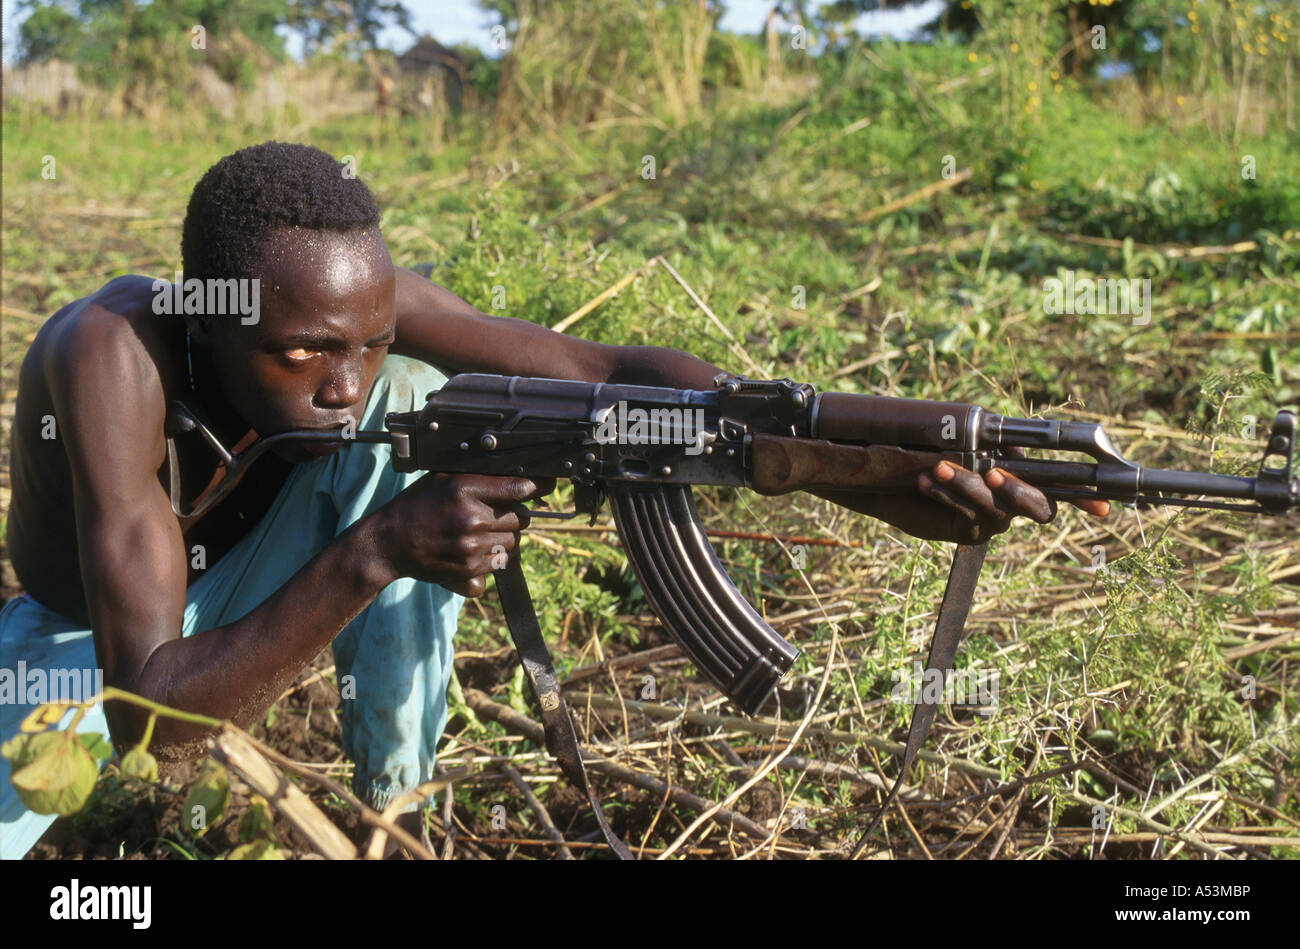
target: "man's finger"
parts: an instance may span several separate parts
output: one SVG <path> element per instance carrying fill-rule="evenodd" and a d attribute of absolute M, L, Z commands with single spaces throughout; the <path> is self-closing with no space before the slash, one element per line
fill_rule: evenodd
<path fill-rule="evenodd" d="M 962 495 L 972 503 L 986 515 L 996 520 L 1006 520 L 1012 514 L 1000 505 L 983 478 L 969 470 L 945 461 L 937 463 L 934 469 L 934 477 L 941 485 L 954 493 Z"/>
<path fill-rule="evenodd" d="M 495 505 L 492 510 L 496 519 L 489 529 L 496 531 L 516 532 L 527 528 L 531 522 L 530 510 L 522 501 L 507 505 Z"/>
<path fill-rule="evenodd" d="M 474 476 L 472 491 L 483 502 L 522 502 L 547 493 L 554 489 L 554 479 L 540 479 L 534 480 L 523 477 L 484 476 Z"/>
<path fill-rule="evenodd" d="M 456 583 L 443 584 L 445 588 L 454 593 L 471 598 L 482 596 L 486 591 L 486 583 L 485 578 L 480 576 L 472 578 Z"/>
<path fill-rule="evenodd" d="M 1106 517 L 1111 511 L 1110 502 L 1102 499 L 1089 499 L 1069 499 L 1069 503 L 1093 516 Z M 1016 446 L 1010 446 L 1002 450 L 1006 455 L 1019 458 L 1026 457 L 1024 450 Z M 1009 477 L 1014 477 L 1002 469 L 994 469 Z"/>
<path fill-rule="evenodd" d="M 1070 500 L 1070 503 L 1086 513 L 1099 517 L 1104 517 L 1109 515 L 1111 508 L 1109 500 L 1090 498 Z"/>
<path fill-rule="evenodd" d="M 538 478 L 533 480 L 537 488 L 531 498 L 541 498 L 553 492 L 556 487 L 556 478 Z"/>
<path fill-rule="evenodd" d="M 956 510 L 972 522 L 978 520 L 980 516 L 979 512 L 966 500 L 959 497 L 947 489 L 938 485 L 927 474 L 920 474 L 918 478 L 918 487 L 925 496 Z"/>
<path fill-rule="evenodd" d="M 1030 517 L 1039 523 L 1049 523 L 1056 515 L 1056 505 L 1036 488 L 1002 469 L 996 468 L 986 474 L 986 482 L 1018 512 Z"/>

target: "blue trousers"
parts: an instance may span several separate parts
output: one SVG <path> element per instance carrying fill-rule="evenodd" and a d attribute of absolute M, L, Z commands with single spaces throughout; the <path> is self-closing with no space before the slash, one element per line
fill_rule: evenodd
<path fill-rule="evenodd" d="M 453 666 L 453 637 L 464 598 L 437 585 L 401 578 L 384 589 L 332 642 L 336 673 L 344 697 L 341 704 L 343 751 L 355 762 L 354 791 L 371 806 L 382 809 L 392 798 L 433 778 L 436 747 L 447 721 L 446 691 Z M 182 632 L 184 637 L 238 620 L 274 593 L 338 534 L 391 499 L 422 475 L 393 472 L 388 445 L 351 443 L 333 454 L 296 466 L 262 521 L 187 589 Z M 70 682 L 68 671 L 98 668 L 91 630 L 41 605 L 27 595 L 8 602 L 0 612 L 0 674 L 9 669 L 12 683 L 21 667 L 30 683 L 43 673 L 48 683 L 57 670 Z M 422 408 L 427 394 L 443 385 L 447 377 L 426 363 L 389 355 L 377 377 L 366 406 L 361 428 L 382 430 L 385 414 Z M 27 811 L 11 785 L 9 762 L 0 757 L 0 859 L 21 859 L 56 818 Z M 0 702 L 0 743 L 16 734 L 23 718 L 43 700 Z M 109 732 L 99 705 L 82 718 L 77 732 Z"/>

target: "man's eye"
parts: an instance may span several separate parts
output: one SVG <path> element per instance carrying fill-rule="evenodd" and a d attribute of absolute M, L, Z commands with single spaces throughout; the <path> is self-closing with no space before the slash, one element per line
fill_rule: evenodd
<path fill-rule="evenodd" d="M 293 361 L 304 361 L 313 355 L 315 351 L 305 348 L 294 348 L 283 351 L 283 355 L 287 358 Z"/>

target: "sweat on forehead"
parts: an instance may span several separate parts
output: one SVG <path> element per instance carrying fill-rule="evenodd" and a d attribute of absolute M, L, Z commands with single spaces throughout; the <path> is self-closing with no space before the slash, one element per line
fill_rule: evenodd
<path fill-rule="evenodd" d="M 325 292 L 346 293 L 389 279 L 392 274 L 392 262 L 378 227 L 343 233 L 296 227 L 273 230 L 256 268 L 267 292 L 276 292 L 278 284 L 307 282 Z"/>

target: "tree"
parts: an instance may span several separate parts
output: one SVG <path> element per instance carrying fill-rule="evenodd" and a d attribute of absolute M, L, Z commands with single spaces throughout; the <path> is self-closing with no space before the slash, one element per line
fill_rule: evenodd
<path fill-rule="evenodd" d="M 418 33 L 412 28 L 410 10 L 398 0 L 290 0 L 287 5 L 286 25 L 303 37 L 305 51 L 310 53 L 332 45 L 341 47 L 350 52 L 374 51 L 377 47 L 379 35 L 390 26 L 396 26 L 405 30 L 414 37 Z"/>
<path fill-rule="evenodd" d="M 23 64 L 45 61 L 57 57 L 60 51 L 72 48 L 76 43 L 80 29 L 78 21 L 74 14 L 57 3 L 42 4 L 38 5 L 29 2 L 18 5 L 20 11 L 26 7 L 30 12 L 19 29 L 19 61 Z"/>
<path fill-rule="evenodd" d="M 205 60 L 227 81 L 248 80 L 255 74 L 254 58 L 284 56 L 284 39 L 274 31 L 287 15 L 287 0 L 170 0 L 166 3 L 139 3 L 134 0 L 19 0 L 17 11 L 28 14 L 19 31 L 19 58 L 25 62 L 57 58 L 76 63 L 86 77 L 100 85 L 130 87 L 170 81 L 193 61 L 192 53 L 202 48 Z M 201 34 L 202 46 L 192 45 Z"/>

